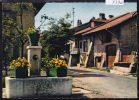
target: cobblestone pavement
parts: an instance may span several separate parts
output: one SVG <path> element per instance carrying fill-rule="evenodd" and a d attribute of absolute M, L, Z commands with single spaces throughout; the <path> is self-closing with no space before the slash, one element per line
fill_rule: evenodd
<path fill-rule="evenodd" d="M 126 76 L 117 75 L 115 74 L 102 71 L 100 71 L 92 69 L 85 68 L 73 67 L 69 67 L 68 74 L 68 75 L 73 77 L 73 87 L 79 88 L 90 91 L 91 92 L 82 94 L 88 98 L 137 98 L 137 78 Z"/>

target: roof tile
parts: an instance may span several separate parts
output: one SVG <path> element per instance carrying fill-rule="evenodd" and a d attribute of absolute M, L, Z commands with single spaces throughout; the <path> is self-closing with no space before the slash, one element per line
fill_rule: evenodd
<path fill-rule="evenodd" d="M 117 17 L 112 17 L 114 18 L 109 19 L 109 21 L 103 24 L 101 24 L 101 25 L 91 29 L 91 30 L 83 34 L 84 35 L 88 34 L 102 30 L 112 27 L 121 23 L 122 22 L 126 21 L 127 19 L 131 18 L 136 15 L 137 15 L 137 11 L 133 11 L 135 12 L 128 13 Z"/>

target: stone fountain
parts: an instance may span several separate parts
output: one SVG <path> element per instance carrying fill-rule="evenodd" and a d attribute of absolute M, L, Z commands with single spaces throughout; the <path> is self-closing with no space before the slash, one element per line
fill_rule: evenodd
<path fill-rule="evenodd" d="M 72 77 L 40 77 L 41 58 L 41 52 L 42 46 L 27 46 L 28 54 L 28 60 L 32 66 L 29 70 L 28 78 L 15 78 L 7 77 L 5 78 L 6 96 L 8 98 L 40 98 L 46 96 L 57 95 L 55 96 L 64 95 L 71 95 L 72 93 Z"/>
<path fill-rule="evenodd" d="M 42 46 L 27 46 L 28 54 L 28 60 L 30 63 L 32 67 L 29 69 L 29 73 L 28 76 L 39 76 L 40 74 L 41 58 L 41 52 Z"/>

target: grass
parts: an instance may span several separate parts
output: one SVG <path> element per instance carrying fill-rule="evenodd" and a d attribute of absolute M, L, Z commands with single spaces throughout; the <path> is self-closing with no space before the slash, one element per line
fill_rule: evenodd
<path fill-rule="evenodd" d="M 136 78 L 137 78 L 137 73 L 131 73 L 132 76 Z"/>
<path fill-rule="evenodd" d="M 93 67 L 88 67 L 86 68 L 93 69 L 101 71 L 110 72 L 111 69 L 112 71 L 112 68 L 106 68 L 108 67 L 104 68 L 100 69 L 101 68 Z M 137 73 L 131 73 L 132 77 L 138 78 L 137 77 Z"/>
<path fill-rule="evenodd" d="M 101 71 L 111 72 L 109 71 L 113 68 L 106 68 L 108 67 L 104 68 L 100 69 L 101 68 L 93 67 L 88 67 L 89 69 L 93 69 Z"/>

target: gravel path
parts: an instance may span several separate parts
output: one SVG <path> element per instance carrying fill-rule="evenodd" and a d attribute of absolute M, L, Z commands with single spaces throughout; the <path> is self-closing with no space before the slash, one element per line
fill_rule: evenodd
<path fill-rule="evenodd" d="M 130 77 L 117 75 L 115 74 L 109 73 L 102 71 L 95 70 L 91 69 L 75 67 L 69 67 L 68 74 L 73 77 L 73 86 L 75 87 L 84 89 L 89 91 L 92 93 L 84 94 L 84 96 L 87 96 L 89 98 L 137 98 L 137 78 Z"/>

